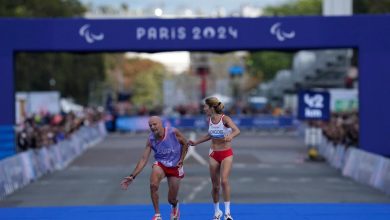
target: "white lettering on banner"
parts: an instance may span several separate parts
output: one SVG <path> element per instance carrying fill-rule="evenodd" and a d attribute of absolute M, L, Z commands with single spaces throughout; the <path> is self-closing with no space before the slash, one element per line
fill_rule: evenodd
<path fill-rule="evenodd" d="M 324 97 L 322 95 L 318 94 L 317 94 L 312 97 L 311 98 L 309 94 L 305 94 L 304 97 L 304 101 L 309 107 L 314 108 L 323 108 L 324 106 L 323 101 L 324 103 Z"/>
<path fill-rule="evenodd" d="M 179 27 L 136 27 L 136 39 L 139 40 L 184 40 L 188 37 L 187 33 L 187 29 L 181 26 Z M 195 26 L 191 28 L 191 36 L 189 36 L 192 40 L 215 39 L 219 40 L 228 39 L 238 39 L 238 30 L 231 26 L 225 27 L 227 26 L 210 27 L 212 26 L 202 27 Z"/>
<path fill-rule="evenodd" d="M 315 109 L 305 108 L 305 115 L 306 117 L 315 118 L 321 118 L 322 116 L 322 111 L 318 109 Z"/>
<path fill-rule="evenodd" d="M 198 27 L 194 27 L 192 30 L 193 35 L 193 39 L 196 40 L 200 40 L 201 38 L 201 29 Z"/>
<path fill-rule="evenodd" d="M 136 32 L 136 36 L 137 40 L 143 38 L 145 36 L 146 32 L 145 28 L 139 28 L 141 27 L 137 28 Z"/>
<path fill-rule="evenodd" d="M 215 37 L 216 33 L 215 29 L 211 27 L 207 27 L 203 30 L 203 34 L 204 38 L 209 39 L 211 39 Z"/>
<path fill-rule="evenodd" d="M 182 40 L 186 38 L 186 31 L 185 27 L 179 27 L 178 30 L 178 39 Z"/>
<path fill-rule="evenodd" d="M 238 38 L 238 30 L 232 27 L 230 27 L 228 28 L 228 32 L 233 38 L 237 39 L 235 38 Z"/>
<path fill-rule="evenodd" d="M 150 29 L 149 27 L 147 34 L 148 32 L 148 37 L 151 39 L 157 39 L 157 32 L 156 28 L 152 27 Z"/>
<path fill-rule="evenodd" d="M 163 27 L 162 29 L 161 27 L 159 33 L 160 39 L 164 39 L 168 40 L 169 38 L 169 32 L 167 28 Z"/>
<path fill-rule="evenodd" d="M 138 27 L 136 30 L 136 39 L 139 40 L 173 40 L 177 39 L 182 40 L 186 38 L 186 31 L 184 27 L 179 27 L 175 28 L 175 27 L 170 28 L 164 27 L 158 27 L 160 28 L 152 27 L 146 28 L 142 27 Z"/>

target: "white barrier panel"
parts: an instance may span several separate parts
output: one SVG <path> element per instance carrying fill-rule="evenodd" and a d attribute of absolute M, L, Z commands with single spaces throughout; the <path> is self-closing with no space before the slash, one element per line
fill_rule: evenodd
<path fill-rule="evenodd" d="M 359 182 L 367 184 L 383 191 L 390 194 L 390 160 L 379 155 L 377 155 L 353 148 L 349 148 L 345 155 L 345 163 L 342 169 L 343 176 L 347 176 L 352 178 Z"/>
<path fill-rule="evenodd" d="M 93 146 L 97 143 L 100 142 L 107 133 L 105 130 L 104 123 L 102 122 L 97 125 L 87 127 L 83 127 L 72 135 L 70 139 L 61 142 L 55 145 L 41 148 L 36 150 L 30 150 L 5 159 L 0 161 L 0 198 L 4 198 L 5 196 L 26 185 L 44 175 L 54 171 L 63 169 L 77 157 L 81 154 L 88 148 Z"/>
<path fill-rule="evenodd" d="M 390 194 L 390 160 L 382 157 L 379 163 L 379 167 L 376 175 L 371 184 L 380 189 L 381 189 L 387 193 Z"/>
<path fill-rule="evenodd" d="M 334 154 L 335 153 L 335 149 L 333 145 L 329 142 L 326 148 L 324 157 L 325 157 L 328 162 L 331 162 Z"/>
<path fill-rule="evenodd" d="M 345 147 L 341 145 L 337 145 L 335 149 L 334 150 L 332 157 L 330 158 L 330 162 L 332 166 L 338 169 L 341 169 L 343 167 L 345 154 L 346 149 Z"/>
<path fill-rule="evenodd" d="M 1 187 L 0 192 L 5 194 L 0 196 L 2 197 L 10 193 L 23 186 L 24 186 L 25 181 L 26 181 L 23 175 L 23 165 L 21 161 L 19 154 L 18 156 L 11 157 L 4 160 L 0 165 L 0 174 L 2 178 L 1 183 Z"/>
<path fill-rule="evenodd" d="M 357 171 L 353 177 L 356 180 L 362 183 L 368 184 L 372 184 L 371 183 L 375 177 L 376 173 L 378 170 L 380 163 L 381 157 L 377 155 L 362 151 L 359 151 L 360 156 L 360 160 L 357 165 L 358 166 L 358 170 Z"/>
<path fill-rule="evenodd" d="M 360 155 L 357 149 L 353 148 L 348 148 L 346 153 L 345 156 L 345 161 L 344 166 L 342 169 L 342 174 L 345 176 L 351 177 L 354 176 L 354 173 L 357 172 L 357 168 L 358 168 L 357 164 L 359 163 L 359 155 Z"/>

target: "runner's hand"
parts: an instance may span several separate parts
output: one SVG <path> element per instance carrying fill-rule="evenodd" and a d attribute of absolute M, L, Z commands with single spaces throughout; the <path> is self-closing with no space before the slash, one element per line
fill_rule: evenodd
<path fill-rule="evenodd" d="M 183 160 L 180 160 L 177 165 L 179 168 L 183 166 Z"/>
<path fill-rule="evenodd" d="M 231 142 L 232 141 L 232 137 L 229 135 L 224 138 L 225 142 Z"/>
<path fill-rule="evenodd" d="M 188 145 L 193 146 L 195 146 L 195 142 L 191 140 L 188 140 Z"/>
<path fill-rule="evenodd" d="M 121 187 L 123 190 L 127 190 L 128 186 L 131 184 L 134 179 L 134 177 L 132 176 L 128 176 L 124 178 L 121 182 Z"/>

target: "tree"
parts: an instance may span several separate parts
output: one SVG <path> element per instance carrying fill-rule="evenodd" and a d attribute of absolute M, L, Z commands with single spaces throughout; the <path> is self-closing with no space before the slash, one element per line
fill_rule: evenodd
<path fill-rule="evenodd" d="M 92 83 L 102 81 L 104 80 L 104 67 L 103 56 L 100 54 L 79 54 L 57 53 L 18 53 L 16 55 L 15 78 L 17 91 L 40 91 L 55 90 L 60 91 L 62 96 L 74 98 L 77 102 L 84 104 L 88 104 L 88 96 L 90 87 Z M 55 85 L 50 84 L 51 79 L 55 81 Z"/>
<path fill-rule="evenodd" d="M 293 52 L 262 51 L 260 52 L 253 52 L 246 58 L 246 63 L 248 70 L 252 77 L 253 77 L 259 81 L 267 81 L 273 79 L 277 71 L 283 69 L 287 69 L 291 68 L 292 62 Z M 322 10 L 322 0 L 298 0 L 290 2 L 277 6 L 272 6 L 264 8 L 264 15 L 269 16 L 281 16 L 304 15 L 320 15 Z"/>
<path fill-rule="evenodd" d="M 371 0 L 354 0 L 353 3 L 353 8 L 354 14 L 377 14 L 390 13 L 390 0 L 373 1 Z"/>
<path fill-rule="evenodd" d="M 286 16 L 301 15 L 299 16 L 306 15 L 321 15 L 322 13 L 322 0 L 297 0 L 295 1 L 289 2 L 278 6 L 274 6 L 266 7 L 264 10 L 264 15 L 271 16 Z"/>
<path fill-rule="evenodd" d="M 133 103 L 138 106 L 145 106 L 150 109 L 158 105 L 162 104 L 162 87 L 164 76 L 166 73 L 165 67 L 160 63 L 156 62 L 146 59 L 136 59 L 128 59 L 124 68 L 124 74 L 128 79 L 127 81 L 133 92 Z"/>
<path fill-rule="evenodd" d="M 62 96 L 70 97 L 74 98 L 77 102 L 84 104 L 88 104 L 88 97 L 92 83 L 104 80 L 104 68 L 103 55 L 99 54 L 41 53 L 35 53 L 21 52 L 16 54 L 15 59 L 15 66 L 16 90 L 21 91 L 33 91 L 56 90 L 60 91 Z M 50 18 L 61 17 L 79 17 L 83 15 L 86 9 L 78 0 L 0 0 L 0 16 L 7 17 L 46 17 Z"/>
<path fill-rule="evenodd" d="M 247 59 L 246 62 L 247 67 L 250 73 L 253 77 L 258 78 L 265 81 L 272 79 L 277 71 L 283 69 L 287 69 L 291 68 L 292 62 L 292 58 L 293 54 L 288 52 L 268 51 L 270 52 L 252 52 Z"/>
<path fill-rule="evenodd" d="M 117 53 L 106 55 L 105 60 L 107 71 L 107 79 L 111 88 L 118 93 L 125 93 L 132 94 L 132 98 L 131 100 L 137 107 L 144 106 L 150 109 L 158 105 L 162 104 L 162 89 L 163 79 L 167 73 L 167 72 L 163 64 L 148 59 L 136 58 L 127 58 L 122 54 Z"/>
<path fill-rule="evenodd" d="M 85 12 L 85 7 L 77 0 L 16 0 L 0 0 L 0 16 L 5 17 L 69 17 L 82 16 Z"/>
<path fill-rule="evenodd" d="M 157 106 L 162 104 L 162 83 L 164 72 L 160 69 L 154 68 L 146 72 L 140 74 L 136 77 L 134 82 L 133 103 L 138 106 L 144 106 L 150 109 Z"/>

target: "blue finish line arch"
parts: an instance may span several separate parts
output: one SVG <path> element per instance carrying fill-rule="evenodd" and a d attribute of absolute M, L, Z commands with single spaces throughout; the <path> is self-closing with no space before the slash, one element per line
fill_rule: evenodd
<path fill-rule="evenodd" d="M 0 112 L 0 159 L 15 153 L 14 133 L 13 129 L 15 121 L 14 74 L 14 53 L 19 51 L 36 52 L 65 51 L 69 52 L 86 51 L 90 52 L 123 51 L 153 52 L 160 51 L 223 51 L 246 50 L 284 50 L 334 48 L 359 48 L 359 87 L 360 145 L 361 149 L 381 155 L 390 156 L 390 84 L 390 16 L 312 17 L 232 18 L 204 19 L 146 19 L 112 20 L 60 19 L 0 19 L 1 34 L 0 39 L 0 92 L 2 96 Z"/>

